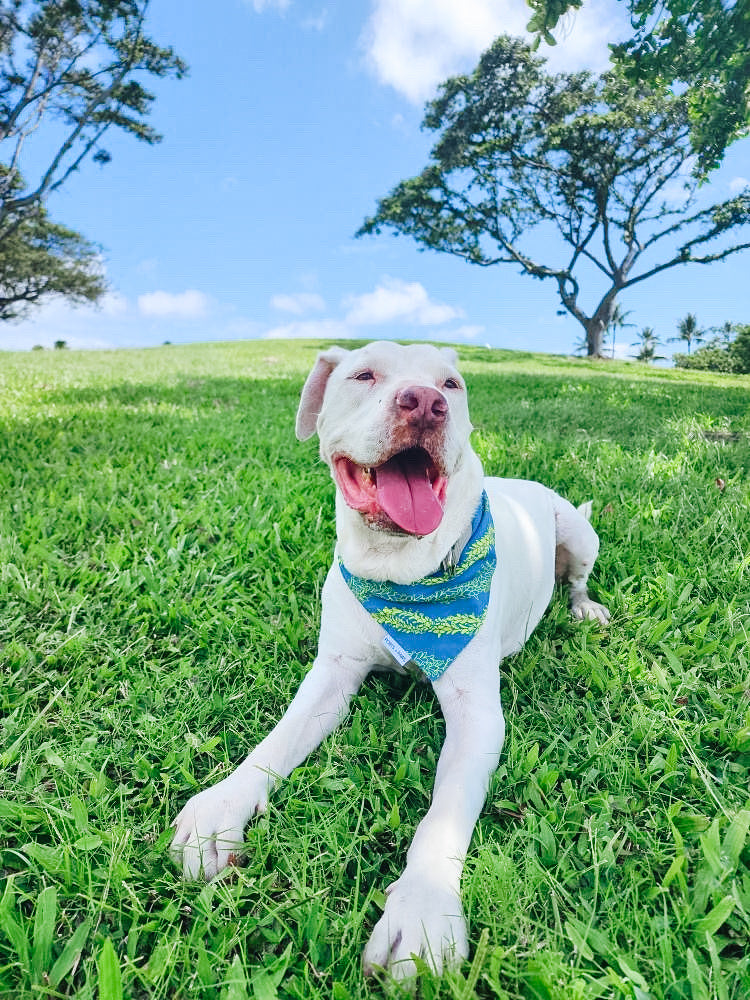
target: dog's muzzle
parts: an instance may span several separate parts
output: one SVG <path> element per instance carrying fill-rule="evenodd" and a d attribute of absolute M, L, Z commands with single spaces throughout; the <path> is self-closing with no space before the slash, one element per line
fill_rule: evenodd
<path fill-rule="evenodd" d="M 336 481 L 347 505 L 361 513 L 377 527 L 401 531 L 420 536 L 428 535 L 437 528 L 443 516 L 447 478 L 423 447 L 412 447 L 396 453 L 383 463 L 375 466 L 365 466 L 344 455 L 334 458 L 333 465 Z"/>

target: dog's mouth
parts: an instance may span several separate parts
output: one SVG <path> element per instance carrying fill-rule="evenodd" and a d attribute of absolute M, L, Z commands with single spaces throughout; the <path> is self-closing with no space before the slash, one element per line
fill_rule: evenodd
<path fill-rule="evenodd" d="M 429 534 L 437 528 L 443 516 L 447 479 L 424 448 L 414 447 L 395 454 L 383 464 L 376 466 L 364 466 L 343 455 L 334 458 L 333 465 L 336 481 L 348 506 L 360 512 L 373 523 L 381 527 L 391 526 L 413 535 L 422 536 Z"/>

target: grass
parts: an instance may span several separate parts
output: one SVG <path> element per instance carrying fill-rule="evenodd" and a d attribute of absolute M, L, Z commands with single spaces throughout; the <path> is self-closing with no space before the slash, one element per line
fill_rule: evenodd
<path fill-rule="evenodd" d="M 361 998 L 402 995 L 393 984 L 362 981 L 360 953 L 429 798 L 443 726 L 429 689 L 398 678 L 371 678 L 356 699 L 349 720 L 279 789 L 268 815 L 247 829 L 248 865 L 229 880 L 206 886 L 182 884 L 168 860 L 169 821 L 192 792 L 226 773 L 277 720 L 315 654 L 320 589 L 332 550 L 332 485 L 312 442 L 300 446 L 293 437 L 293 418 L 303 378 L 320 344 L 260 342 L 105 353 L 0 354 L 0 995 L 16 998 Z M 750 995 L 750 652 L 750 379 L 470 349 L 460 351 L 470 385 L 476 445 L 488 473 L 541 479 L 578 503 L 593 497 L 602 547 L 593 590 L 614 612 L 609 629 L 572 623 L 561 593 L 524 651 L 501 667 L 509 737 L 469 857 L 463 886 L 472 940 L 472 960 L 443 981 L 423 977 L 419 995 L 428 998 L 740 1000 Z"/>

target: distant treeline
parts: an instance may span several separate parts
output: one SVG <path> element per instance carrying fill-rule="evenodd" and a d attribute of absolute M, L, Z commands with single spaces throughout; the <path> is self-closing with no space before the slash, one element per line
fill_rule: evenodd
<path fill-rule="evenodd" d="M 750 373 L 750 324 L 728 324 L 692 354 L 677 353 L 673 355 L 673 362 L 678 367 L 709 370 L 730 373 Z"/>

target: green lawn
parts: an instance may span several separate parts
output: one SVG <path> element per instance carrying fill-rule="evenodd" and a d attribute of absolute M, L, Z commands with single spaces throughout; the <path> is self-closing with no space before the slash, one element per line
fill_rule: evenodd
<path fill-rule="evenodd" d="M 0 353 L 0 997 L 335 998 L 401 996 L 400 988 L 361 979 L 360 953 L 427 803 L 444 727 L 429 689 L 400 678 L 371 678 L 355 700 L 349 720 L 277 792 L 270 812 L 247 831 L 248 865 L 229 880 L 206 886 L 183 884 L 168 859 L 169 822 L 190 794 L 226 773 L 278 719 L 315 654 L 320 589 L 333 547 L 333 486 L 312 441 L 301 446 L 292 433 L 298 393 L 318 343 L 252 342 L 113 352 Z M 421 997 L 632 998 L 746 1000 L 750 993 L 750 483 L 750 379 L 467 348 L 460 351 L 470 386 L 476 446 L 490 474 L 540 479 L 577 503 L 592 498 L 602 550 L 591 590 L 614 611 L 609 629 L 571 622 L 561 593 L 523 652 L 501 666 L 508 740 L 469 854 L 463 888 L 472 941 L 472 962 L 442 981 L 423 978 Z"/>

